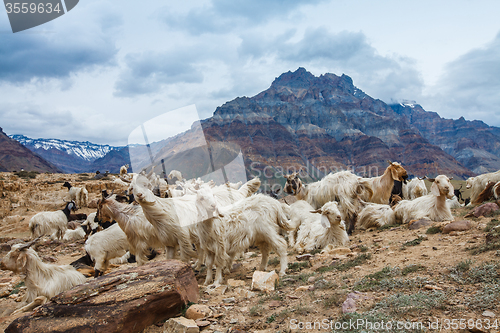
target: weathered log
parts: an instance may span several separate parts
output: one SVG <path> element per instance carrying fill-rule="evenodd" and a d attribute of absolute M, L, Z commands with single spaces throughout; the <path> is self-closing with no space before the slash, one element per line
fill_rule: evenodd
<path fill-rule="evenodd" d="M 54 297 L 46 304 L 38 308 L 32 313 L 16 319 L 7 328 L 5 332 L 22 332 L 26 333 L 37 332 L 140 332 L 145 328 L 157 322 L 179 315 L 183 307 L 189 302 L 197 302 L 199 296 L 198 285 L 193 272 L 190 266 L 177 260 L 164 260 L 150 263 L 142 266 L 110 273 L 73 288 Z"/>

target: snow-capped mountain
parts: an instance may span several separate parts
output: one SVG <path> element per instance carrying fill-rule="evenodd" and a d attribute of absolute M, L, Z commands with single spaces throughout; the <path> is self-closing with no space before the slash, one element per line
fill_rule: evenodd
<path fill-rule="evenodd" d="M 34 139 L 21 135 L 8 135 L 13 139 L 50 162 L 66 173 L 94 172 L 97 170 L 108 170 L 116 173 L 120 166 L 129 162 L 127 147 L 116 147 L 108 145 L 102 145 L 89 142 L 72 141 L 56 139 Z"/>
<path fill-rule="evenodd" d="M 74 155 L 90 162 L 103 157 L 112 150 L 119 150 L 124 147 L 115 147 L 107 145 L 100 145 L 89 142 L 71 141 L 56 139 L 34 139 L 21 135 L 17 134 L 15 135 L 10 135 L 11 138 L 16 140 L 26 147 L 33 147 L 33 149 L 42 149 L 46 150 L 55 149 L 65 152 L 70 155 Z"/>

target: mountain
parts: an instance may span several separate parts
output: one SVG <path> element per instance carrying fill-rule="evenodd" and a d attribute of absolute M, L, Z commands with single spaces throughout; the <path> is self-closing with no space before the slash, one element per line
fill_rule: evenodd
<path fill-rule="evenodd" d="M 129 162 L 127 147 L 115 147 L 107 145 L 100 145 L 89 142 L 71 141 L 55 139 L 34 139 L 21 135 L 11 135 L 10 137 L 29 149 L 55 165 L 65 173 L 71 173 L 94 172 L 97 170 L 108 170 L 115 173 L 119 171 L 120 166 Z"/>
<path fill-rule="evenodd" d="M 50 172 L 60 172 L 60 170 L 54 165 L 48 162 L 38 155 L 34 153 L 15 140 L 11 139 L 3 132 L 2 128 L 0 128 L 0 171 L 19 171 L 23 169 L 27 171 Z"/>
<path fill-rule="evenodd" d="M 385 169 L 389 160 L 402 162 L 409 173 L 417 176 L 443 174 L 464 178 L 475 174 L 435 143 L 430 141 L 409 119 L 407 115 L 397 111 L 382 101 L 372 98 L 354 86 L 351 78 L 346 75 L 339 76 L 329 73 L 316 77 L 301 67 L 297 71 L 285 73 L 276 78 L 269 88 L 253 97 L 243 97 L 237 98 L 217 108 L 212 117 L 201 122 L 208 142 L 233 142 L 240 146 L 245 157 L 247 173 L 254 174 L 262 173 L 266 167 L 276 171 L 305 169 L 316 179 L 328 172 L 349 169 L 366 176 L 380 175 Z"/>
<path fill-rule="evenodd" d="M 400 103 L 402 104 L 389 105 L 394 111 L 403 117 L 424 137 L 431 143 L 439 147 L 473 172 L 478 174 L 500 170 L 500 128 L 489 126 L 481 121 L 467 121 L 462 117 L 456 120 L 450 119 L 443 119 L 437 113 L 425 111 L 420 105 L 413 103 Z"/>

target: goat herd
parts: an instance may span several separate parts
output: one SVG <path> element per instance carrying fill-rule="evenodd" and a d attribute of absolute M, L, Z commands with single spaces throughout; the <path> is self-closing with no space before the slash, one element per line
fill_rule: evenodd
<path fill-rule="evenodd" d="M 24 274 L 27 291 L 24 300 L 27 304 L 15 312 L 30 311 L 57 294 L 85 281 L 85 276 L 70 265 L 45 264 L 31 247 L 40 237 L 46 236 L 66 241 L 86 238 L 85 245 L 86 257 L 94 267 L 95 277 L 105 273 L 111 262 L 123 262 L 134 255 L 138 265 L 143 265 L 156 253 L 154 249 L 164 249 L 168 260 L 177 256 L 184 261 L 195 260 L 194 268 L 199 271 L 203 264 L 208 268 L 204 285 L 224 283 L 223 275 L 228 272 L 234 259 L 240 256 L 252 246 L 257 246 L 263 254 L 259 270 L 266 270 L 270 251 L 274 251 L 280 258 L 280 276 L 286 275 L 288 246 L 300 254 L 328 246 L 339 247 L 346 246 L 354 229 L 378 228 L 386 224 L 406 223 L 411 220 L 427 218 L 433 221 L 453 220 L 451 209 L 460 206 L 450 179 L 444 175 L 426 179 L 432 182 L 429 195 L 423 179 L 415 178 L 408 182 L 406 170 L 398 162 L 391 162 L 382 176 L 371 178 L 362 178 L 348 171 L 333 173 L 314 183 L 304 184 L 297 173 L 287 175 L 284 191 L 292 196 L 280 200 L 258 192 L 261 182 L 257 177 L 245 183 L 218 185 L 198 179 L 184 180 L 179 172 L 174 170 L 168 177 L 179 179 L 173 187 L 156 175 L 127 173 L 127 166 L 121 167 L 119 181 L 129 186 L 125 194 L 102 193 L 96 212 L 90 214 L 74 230 L 68 228 L 68 222 L 83 217 L 70 213 L 78 207 L 87 206 L 88 193 L 85 187 L 80 188 L 65 184 L 72 199 L 63 210 L 52 212 L 41 212 L 33 216 L 29 224 L 32 240 L 26 244 L 16 244 L 0 263 L 2 269 Z M 472 189 L 471 202 L 476 203 L 490 196 L 499 197 L 500 171 L 467 179 L 467 187 Z M 215 267 L 215 282 L 212 271 Z"/>

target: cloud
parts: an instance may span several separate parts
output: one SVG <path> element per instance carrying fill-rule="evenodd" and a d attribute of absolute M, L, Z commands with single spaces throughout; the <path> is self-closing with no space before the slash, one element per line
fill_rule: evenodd
<path fill-rule="evenodd" d="M 433 105 L 433 108 L 448 117 L 457 118 L 457 114 L 462 114 L 468 119 L 482 119 L 491 125 L 500 126 L 500 115 L 498 111 L 500 103 L 500 33 L 498 33 L 493 41 L 481 48 L 474 49 L 464 54 L 446 65 L 442 74 L 433 90 L 434 94 L 429 99 L 429 104 Z"/>
<path fill-rule="evenodd" d="M 210 4 L 201 6 L 191 9 L 186 13 L 166 11 L 160 18 L 165 24 L 171 28 L 186 31 L 194 35 L 199 35 L 205 33 L 227 33 L 232 32 L 240 28 L 249 27 L 284 17 L 293 12 L 299 7 L 305 5 L 313 5 L 321 2 L 324 0 L 305 1 L 307 0 L 259 0 L 251 1 L 241 0 L 213 0 Z"/>
<path fill-rule="evenodd" d="M 130 54 L 125 57 L 125 62 L 126 68 L 120 75 L 115 85 L 115 95 L 121 97 L 130 97 L 143 94 L 155 93 L 159 91 L 166 85 L 178 83 L 201 83 L 203 80 L 203 74 L 198 70 L 193 62 L 193 56 L 189 56 L 189 53 L 175 51 L 173 52 L 147 52 Z"/>
<path fill-rule="evenodd" d="M 333 33 L 324 27 L 307 29 L 302 36 L 298 38 L 296 30 L 291 29 L 279 35 L 267 38 L 254 34 L 245 35 L 239 48 L 240 55 L 254 61 L 261 59 L 273 59 L 274 63 L 285 64 L 292 70 L 301 67 L 321 73 L 329 72 L 339 75 L 344 73 L 352 77 L 355 85 L 364 90 L 371 96 L 388 102 L 392 99 L 416 99 L 421 95 L 423 80 L 413 59 L 396 55 L 390 56 L 381 56 L 369 42 L 364 33 L 344 31 Z"/>
<path fill-rule="evenodd" d="M 22 84 L 35 80 L 68 78 L 70 74 L 98 66 L 106 66 L 112 64 L 117 51 L 113 38 L 109 31 L 121 24 L 120 18 L 114 13 L 105 14 L 107 10 L 93 17 L 95 22 L 77 21 L 78 16 L 89 9 L 96 9 L 92 6 L 78 6 L 75 10 L 45 25 L 15 34 L 2 34 L 2 40 L 0 44 L 0 81 L 18 84 Z M 9 30 L 5 20 L 1 30 Z"/>

